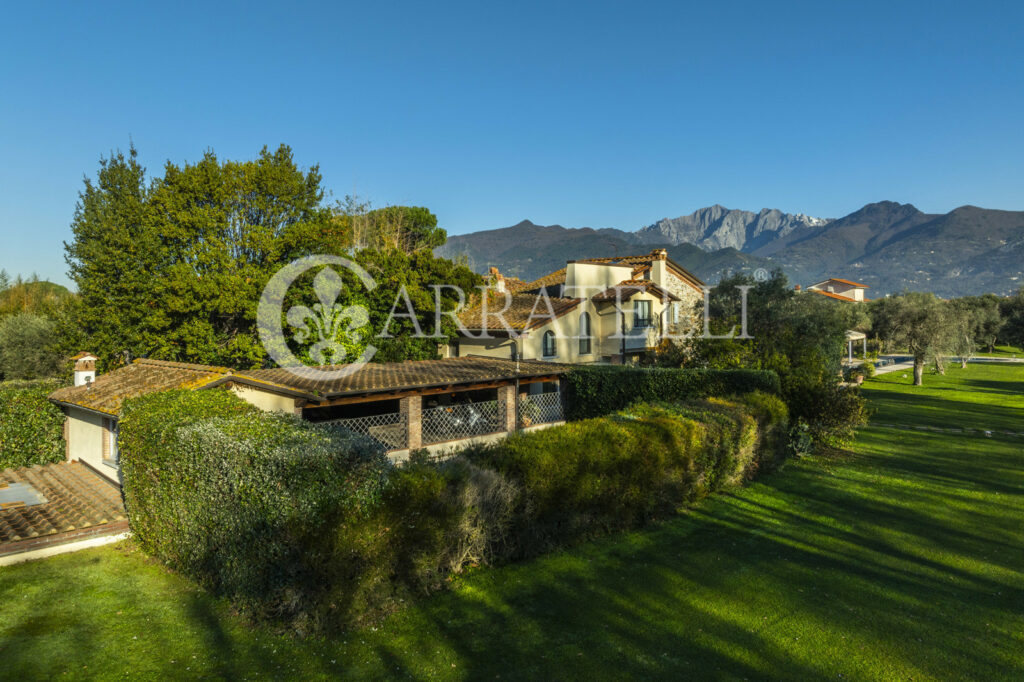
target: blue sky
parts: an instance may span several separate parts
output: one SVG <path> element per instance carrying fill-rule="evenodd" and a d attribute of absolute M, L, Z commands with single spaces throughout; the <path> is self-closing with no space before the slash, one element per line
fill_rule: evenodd
<path fill-rule="evenodd" d="M 539 223 L 631 229 L 715 203 L 755 210 L 765 206 L 835 218 L 879 199 L 909 202 L 932 213 L 966 204 L 1024 210 L 1024 3 L 846 2 L 749 3 L 322 3 L 21 3 L 7 7 L 0 31 L 0 268 L 66 282 L 62 247 L 84 174 L 94 175 L 99 157 L 134 141 L 149 172 L 158 174 L 164 161 L 196 160 L 209 147 L 223 158 L 252 158 L 263 145 L 290 144 L 301 164 L 320 163 L 326 187 L 339 197 L 355 192 L 376 203 L 428 205 L 451 234 L 505 226 L 527 218 Z"/>

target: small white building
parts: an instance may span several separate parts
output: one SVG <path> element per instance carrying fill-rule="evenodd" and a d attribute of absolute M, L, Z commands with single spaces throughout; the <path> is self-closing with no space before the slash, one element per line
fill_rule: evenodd
<path fill-rule="evenodd" d="M 870 300 L 865 295 L 865 291 L 869 286 L 848 280 L 839 278 L 831 278 L 809 286 L 807 290 L 838 300 L 842 300 L 852 302 L 865 302 Z"/>

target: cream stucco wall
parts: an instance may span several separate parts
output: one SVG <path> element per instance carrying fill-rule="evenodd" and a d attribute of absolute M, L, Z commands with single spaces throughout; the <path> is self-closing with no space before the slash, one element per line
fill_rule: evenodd
<path fill-rule="evenodd" d="M 236 395 L 265 412 L 282 412 L 290 414 L 296 414 L 296 403 L 295 398 L 265 391 L 246 385 L 235 384 L 230 390 Z"/>
<path fill-rule="evenodd" d="M 104 417 L 96 413 L 71 407 L 67 407 L 66 412 L 68 421 L 67 440 L 67 457 L 69 461 L 80 461 L 88 465 L 107 478 L 119 483 L 119 469 L 103 461 L 103 442 L 105 430 L 103 424 Z M 117 446 L 112 438 L 111 445 L 113 449 Z"/>
<path fill-rule="evenodd" d="M 631 279 L 633 266 L 613 266 L 604 264 L 582 263 L 569 262 L 566 267 L 566 284 L 563 296 L 571 298 L 584 298 L 588 299 L 623 281 Z"/>

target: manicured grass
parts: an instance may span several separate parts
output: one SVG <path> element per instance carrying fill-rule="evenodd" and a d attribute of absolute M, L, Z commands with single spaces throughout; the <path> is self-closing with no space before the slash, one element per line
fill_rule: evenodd
<path fill-rule="evenodd" d="M 982 350 L 978 355 L 980 357 L 1010 358 L 1024 358 L 1024 349 L 1007 345 L 996 345 L 991 353 L 987 352 L 987 348 Z"/>
<path fill-rule="evenodd" d="M 894 372 L 878 376 L 864 383 L 864 392 L 876 414 L 875 421 L 893 424 L 924 425 L 942 428 L 967 428 L 1024 432 L 1024 364 L 972 363 L 962 370 L 958 363 L 947 363 L 945 375 L 936 374 L 930 367 L 926 369 L 922 387 L 912 387 L 912 370 Z"/>
<path fill-rule="evenodd" d="M 126 546 L 89 551 L 0 570 L 0 666 L 10 677 L 328 677 L 345 674 L 361 678 L 531 679 L 540 678 L 599 679 L 645 677 L 669 679 L 1021 679 L 1024 667 L 1024 439 L 942 434 L 873 426 L 862 430 L 852 458 L 804 459 L 733 494 L 722 496 L 661 527 L 614 537 L 523 564 L 481 571 L 460 579 L 452 591 L 417 603 L 376 628 L 319 640 L 298 641 L 244 626 L 221 604 Z M 979 366 L 927 379 L 929 394 L 893 379 L 871 381 L 869 392 L 880 422 L 911 424 L 948 420 L 1024 419 L 1020 368 Z"/>

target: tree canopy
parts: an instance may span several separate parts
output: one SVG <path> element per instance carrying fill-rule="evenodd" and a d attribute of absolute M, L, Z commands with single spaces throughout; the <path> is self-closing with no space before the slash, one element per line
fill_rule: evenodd
<path fill-rule="evenodd" d="M 395 206 L 373 209 L 353 198 L 334 208 L 327 206 L 318 168 L 299 169 L 289 148 L 283 145 L 274 151 L 264 148 L 255 159 L 246 161 L 221 160 L 210 150 L 197 163 L 165 164 L 162 177 L 147 179 L 134 148 L 102 160 L 96 180 L 86 179 L 72 223 L 73 240 L 65 245 L 67 263 L 80 295 L 76 311 L 80 341 L 111 364 L 136 356 L 244 367 L 262 366 L 269 361 L 257 335 L 256 310 L 263 289 L 280 267 L 307 255 L 347 256 L 379 273 L 380 286 L 366 295 L 352 291 L 344 295 L 369 307 L 372 322 L 383 322 L 402 285 L 418 307 L 429 311 L 433 332 L 433 283 L 476 285 L 476 275 L 430 255 L 430 249 L 445 242 L 446 234 L 428 208 Z M 429 341 L 385 341 L 377 359 L 435 356 L 443 337 Z M 63 323 L 60 328 L 70 337 L 76 332 Z"/>

